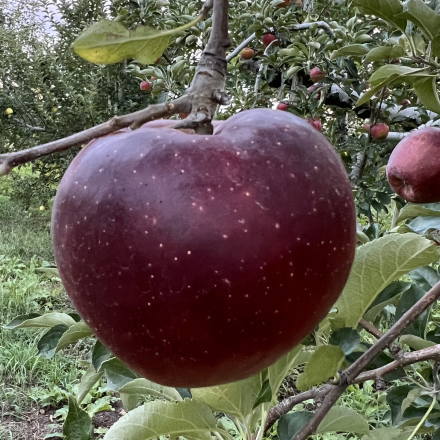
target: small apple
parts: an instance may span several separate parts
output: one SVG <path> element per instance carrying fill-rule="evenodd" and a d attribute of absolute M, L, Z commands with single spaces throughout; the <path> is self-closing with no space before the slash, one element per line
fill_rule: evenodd
<path fill-rule="evenodd" d="M 14 112 L 12 108 L 9 107 L 5 109 L 4 114 L 7 116 L 11 116 Z"/>
<path fill-rule="evenodd" d="M 190 115 L 187 113 L 180 113 L 179 115 L 180 119 L 185 119 Z"/>
<path fill-rule="evenodd" d="M 382 140 L 386 139 L 389 133 L 389 127 L 387 124 L 383 123 L 379 123 L 372 125 L 369 130 L 371 137 L 372 138 L 376 140 Z"/>
<path fill-rule="evenodd" d="M 274 34 L 270 33 L 264 33 L 262 37 L 262 41 L 263 45 L 267 47 L 272 42 L 277 40 L 277 38 Z"/>
<path fill-rule="evenodd" d="M 322 131 L 322 123 L 320 119 L 314 118 L 310 118 L 306 120 L 311 126 L 320 132 Z"/>
<path fill-rule="evenodd" d="M 286 111 L 288 110 L 289 106 L 288 104 L 284 102 L 279 102 L 281 103 L 278 103 L 276 108 L 277 110 Z"/>
<path fill-rule="evenodd" d="M 407 107 L 411 105 L 413 103 L 407 98 L 404 99 L 400 101 L 400 105 L 403 107 Z"/>
<path fill-rule="evenodd" d="M 145 80 L 146 81 L 141 81 L 140 86 L 140 90 L 145 91 L 151 91 L 153 86 L 152 82 L 147 81 Z"/>
<path fill-rule="evenodd" d="M 289 113 L 265 109 L 255 109 L 241 112 L 214 126 L 214 135 L 191 134 L 170 128 L 171 121 L 151 122 L 135 130 L 125 129 L 93 141 L 76 156 L 60 183 L 53 207 L 52 226 L 55 256 L 64 286 L 78 311 L 100 340 L 118 357 L 141 375 L 161 384 L 185 387 L 208 386 L 235 381 L 255 374 L 275 361 L 311 332 L 334 304 L 348 277 L 356 246 L 356 221 L 351 187 L 339 156 L 326 138 L 302 119 Z"/>
<path fill-rule="evenodd" d="M 435 203 L 440 202 L 440 128 L 429 127 L 414 131 L 397 144 L 390 156 L 387 167 L 387 178 L 392 189 L 404 199 L 410 202 L 417 203 Z"/>
<path fill-rule="evenodd" d="M 310 78 L 314 83 L 322 81 L 326 76 L 327 74 L 318 67 L 315 67 L 311 69 L 309 73 Z"/>
<path fill-rule="evenodd" d="M 252 59 L 255 55 L 255 50 L 249 47 L 245 48 L 240 52 L 240 55 L 241 59 L 247 60 Z"/>
<path fill-rule="evenodd" d="M 278 4 L 276 7 L 279 8 L 284 8 L 288 7 L 292 4 L 293 0 L 283 0 L 283 2 Z M 299 0 L 295 0 L 296 5 L 297 4 Z"/>

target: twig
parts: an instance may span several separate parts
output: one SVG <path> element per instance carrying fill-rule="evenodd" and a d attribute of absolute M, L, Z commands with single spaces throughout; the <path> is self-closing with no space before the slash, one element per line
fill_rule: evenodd
<path fill-rule="evenodd" d="M 265 64 L 261 63 L 256 77 L 254 88 L 255 100 L 257 100 L 257 96 L 260 88 L 261 80 L 263 72 L 267 67 Z M 278 39 L 276 39 L 269 43 L 264 52 L 264 56 L 268 56 L 269 52 L 273 45 L 279 44 L 278 43 Z"/>
<path fill-rule="evenodd" d="M 246 47 L 256 38 L 256 34 L 254 33 L 248 37 L 242 42 L 229 54 L 228 54 L 226 58 L 227 62 L 228 62 L 236 56 L 239 55 L 242 50 Z"/>
<path fill-rule="evenodd" d="M 371 334 L 377 338 L 381 338 L 383 335 L 383 333 L 379 330 L 371 323 L 368 321 L 364 319 L 361 319 L 359 323 L 361 327 L 362 327 L 366 330 Z"/>
<path fill-rule="evenodd" d="M 344 371 L 341 374 L 341 382 L 337 385 L 333 385 L 326 395 L 322 404 L 316 411 L 312 418 L 300 431 L 294 438 L 294 440 L 306 440 L 310 435 L 314 433 L 325 416 L 345 390 L 371 361 L 377 355 L 393 342 L 405 328 L 438 299 L 440 298 L 440 282 L 438 282 L 421 299 L 408 310 L 404 314 L 381 338 Z"/>
<path fill-rule="evenodd" d="M 367 154 L 367 146 L 366 146 L 364 151 L 358 152 L 356 155 L 356 159 L 351 171 L 350 175 L 350 179 L 353 184 L 357 184 L 361 178 L 364 169 L 366 164 Z"/>

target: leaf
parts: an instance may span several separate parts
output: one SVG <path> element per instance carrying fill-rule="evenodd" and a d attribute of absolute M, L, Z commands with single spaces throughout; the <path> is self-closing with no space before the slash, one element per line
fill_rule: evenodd
<path fill-rule="evenodd" d="M 267 377 L 263 382 L 259 393 L 254 404 L 253 409 L 254 409 L 260 405 L 269 402 L 271 402 L 274 396 L 273 395 L 269 380 Z"/>
<path fill-rule="evenodd" d="M 390 428 L 383 428 L 375 429 L 374 431 L 370 431 L 367 435 L 363 436 L 361 440 L 401 440 L 407 438 L 411 431 L 392 427 Z"/>
<path fill-rule="evenodd" d="M 379 61 L 390 58 L 398 58 L 404 55 L 405 53 L 404 49 L 400 46 L 383 46 L 379 47 L 375 47 L 369 51 L 365 58 L 366 61 Z"/>
<path fill-rule="evenodd" d="M 100 370 L 103 363 L 108 360 L 112 358 L 113 358 L 113 354 L 98 340 L 97 340 L 93 348 L 92 353 L 92 364 L 97 372 L 98 371 Z"/>
<path fill-rule="evenodd" d="M 427 291 L 428 290 L 433 287 L 436 283 L 440 281 L 440 275 L 438 271 L 431 267 L 427 266 L 416 269 L 409 274 L 412 280 L 423 289 Z"/>
<path fill-rule="evenodd" d="M 386 398 L 388 405 L 390 406 L 391 412 L 392 423 L 395 425 L 400 421 L 402 413 L 401 408 L 402 410 L 402 403 L 407 396 L 410 391 L 417 387 L 414 385 L 402 385 L 400 386 L 395 386 L 389 389 L 387 393 Z"/>
<path fill-rule="evenodd" d="M 335 376 L 344 359 L 344 353 L 339 347 L 331 345 L 322 345 L 324 346 L 319 346 L 313 354 L 310 360 L 306 365 L 303 373 L 299 375 L 296 382 L 296 386 L 300 391 L 304 391 L 327 380 L 332 377 Z"/>
<path fill-rule="evenodd" d="M 114 357 L 110 359 L 103 362 L 99 371 L 103 371 L 106 377 L 107 381 L 107 390 L 112 391 L 117 391 L 126 384 L 139 376 L 131 370 L 121 361 L 118 358 Z"/>
<path fill-rule="evenodd" d="M 432 76 L 426 73 L 428 69 L 424 68 L 412 68 L 407 66 L 391 64 L 387 64 L 378 68 L 369 78 L 368 82 L 373 86 L 385 83 L 388 84 L 397 80 L 407 80 L 408 78 Z"/>
<path fill-rule="evenodd" d="M 409 0 L 405 5 L 405 9 L 410 20 L 416 24 L 424 33 L 429 40 L 433 40 L 435 36 L 439 35 L 440 29 L 440 15 L 438 14 L 421 0 Z"/>
<path fill-rule="evenodd" d="M 440 231 L 440 217 L 434 217 L 430 216 L 428 217 L 420 216 L 410 221 L 406 226 L 412 231 L 418 234 L 423 235 L 429 234 L 431 232 Z"/>
<path fill-rule="evenodd" d="M 426 348 L 436 345 L 435 343 L 414 335 L 402 335 L 399 339 L 402 344 L 406 344 L 407 345 L 412 349 L 416 350 L 420 350 Z"/>
<path fill-rule="evenodd" d="M 118 389 L 120 393 L 145 396 L 150 396 L 158 398 L 164 398 L 168 400 L 177 401 L 181 401 L 182 398 L 178 391 L 174 388 L 161 385 L 155 383 L 148 380 L 144 378 L 137 378 L 132 380 Z"/>
<path fill-rule="evenodd" d="M 380 238 L 359 247 L 356 256 L 349 278 L 341 295 L 335 305 L 337 311 L 332 317 L 332 324 L 335 328 L 350 327 L 355 328 L 366 311 L 381 291 L 392 282 L 414 269 L 439 260 L 439 248 L 432 242 L 414 233 L 406 234 L 391 234 Z"/>
<path fill-rule="evenodd" d="M 347 356 L 354 352 L 358 347 L 360 343 L 360 337 L 359 333 L 355 330 L 351 328 L 343 328 L 335 330 L 331 336 L 329 341 L 330 345 L 339 346 L 345 356 Z"/>
<path fill-rule="evenodd" d="M 356 103 L 355 106 L 358 107 L 368 103 L 372 98 L 375 95 L 388 83 L 384 82 L 374 87 L 372 87 L 364 93 L 361 96 Z"/>
<path fill-rule="evenodd" d="M 414 204 L 409 203 L 400 210 L 399 215 L 397 221 L 398 224 L 408 219 L 420 216 L 429 216 L 440 217 L 440 204 L 430 204 L 434 207 L 427 207 L 431 205 Z"/>
<path fill-rule="evenodd" d="M 204 439 L 209 440 L 211 432 L 216 430 L 216 420 L 208 406 L 196 401 L 190 400 L 185 400 L 178 402 L 174 402 L 156 401 L 147 403 L 140 407 L 135 408 L 116 422 L 105 435 L 104 440 L 145 440 L 154 439 L 164 436 L 170 436 L 170 438 L 176 438 L 182 436 L 188 439 Z"/>
<path fill-rule="evenodd" d="M 223 385 L 210 387 L 196 388 L 192 389 L 193 399 L 204 403 L 209 406 L 214 410 L 224 412 L 230 415 L 237 416 L 243 420 L 246 416 L 250 414 L 253 408 L 262 387 L 262 381 L 261 374 L 257 374 L 246 379 Z"/>
<path fill-rule="evenodd" d="M 278 393 L 280 387 L 284 379 L 290 370 L 296 365 L 301 353 L 303 349 L 303 345 L 298 345 L 285 355 L 269 367 L 267 368 L 267 372 L 271 390 L 273 398 L 275 399 Z"/>
<path fill-rule="evenodd" d="M 65 324 L 61 324 L 53 327 L 48 330 L 40 339 L 37 344 L 38 354 L 43 357 L 49 359 L 53 357 L 56 352 L 56 348 L 59 341 L 62 336 L 68 328 Z"/>
<path fill-rule="evenodd" d="M 299 411 L 283 415 L 278 421 L 277 432 L 279 440 L 289 440 L 293 439 L 296 434 L 308 423 L 313 416 L 313 413 L 306 411 Z"/>
<path fill-rule="evenodd" d="M 68 413 L 65 421 L 63 427 L 63 432 L 65 440 L 90 440 L 92 436 L 93 431 L 93 427 L 91 419 L 85 411 L 81 409 L 73 396 L 69 396 L 69 404 Z"/>
<path fill-rule="evenodd" d="M 400 0 L 356 0 L 353 2 L 353 6 L 357 6 L 366 12 L 382 19 L 404 32 L 406 28 L 407 20 Z"/>
<path fill-rule="evenodd" d="M 368 433 L 369 429 L 368 421 L 362 416 L 355 411 L 349 408 L 340 406 L 333 406 L 319 425 L 316 432 L 318 433 L 335 432 L 346 432 L 360 434 Z"/>
<path fill-rule="evenodd" d="M 352 44 L 341 48 L 333 52 L 331 56 L 332 59 L 343 56 L 363 56 L 369 52 L 369 47 L 363 44 Z"/>
<path fill-rule="evenodd" d="M 62 324 L 68 327 L 75 324 L 75 320 L 70 316 L 68 314 L 55 312 L 51 312 L 44 315 L 32 314 L 25 315 L 21 315 L 17 317 L 4 327 L 7 329 L 30 328 L 30 327 L 39 328 L 49 328 L 58 325 Z"/>
<path fill-rule="evenodd" d="M 60 338 L 56 347 L 56 352 L 65 347 L 71 344 L 76 342 L 81 339 L 92 335 L 92 331 L 84 321 L 81 321 L 74 324 L 68 328 Z"/>
<path fill-rule="evenodd" d="M 418 79 L 412 83 L 415 92 L 423 105 L 423 106 L 432 111 L 440 114 L 440 101 L 439 96 L 437 90 L 437 83 L 436 85 L 437 75 L 431 75 L 424 78 Z"/>
<path fill-rule="evenodd" d="M 82 377 L 76 393 L 76 398 L 79 404 L 82 402 L 85 397 L 102 376 L 104 372 L 96 372 L 91 364 L 88 370 L 84 373 Z"/>
<path fill-rule="evenodd" d="M 111 64 L 120 62 L 127 59 L 135 59 L 141 63 L 146 64 L 152 64 L 162 55 L 170 43 L 171 36 L 181 32 L 195 25 L 201 19 L 200 17 L 183 26 L 170 30 L 157 30 L 147 26 L 140 26 L 133 30 L 129 30 L 119 22 L 107 20 L 103 20 L 92 25 L 85 31 L 73 42 L 72 47 L 76 54 L 90 62 L 97 64 Z"/>

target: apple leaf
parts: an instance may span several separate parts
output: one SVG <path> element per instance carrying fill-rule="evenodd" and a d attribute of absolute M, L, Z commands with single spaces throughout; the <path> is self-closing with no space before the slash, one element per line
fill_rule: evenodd
<path fill-rule="evenodd" d="M 328 379 L 335 376 L 345 357 L 343 352 L 340 347 L 332 345 L 324 345 L 318 347 L 311 357 L 310 361 L 306 365 L 303 373 L 299 375 L 296 382 L 296 386 L 300 391 L 304 391 L 327 380 Z"/>
<path fill-rule="evenodd" d="M 81 378 L 80 384 L 78 386 L 76 394 L 76 398 L 79 403 L 83 402 L 82 401 L 89 392 L 102 376 L 104 372 L 96 372 L 93 366 L 90 365 L 89 369 L 85 372 Z"/>
<path fill-rule="evenodd" d="M 385 83 L 389 84 L 397 80 L 402 80 L 400 81 L 411 79 L 415 77 L 427 77 L 427 69 L 423 68 L 412 68 L 407 66 L 388 64 L 377 69 L 370 77 L 368 81 L 372 86 L 374 86 Z"/>
<path fill-rule="evenodd" d="M 437 75 L 430 75 L 425 77 L 417 79 L 413 83 L 414 90 L 424 107 L 436 113 L 440 113 L 440 101 L 439 96 L 437 90 L 437 83 L 436 85 Z"/>
<path fill-rule="evenodd" d="M 92 364 L 94 367 L 96 371 L 100 371 L 101 369 L 102 364 L 106 361 L 112 358 L 113 358 L 113 354 L 98 340 L 97 340 L 92 350 Z"/>
<path fill-rule="evenodd" d="M 139 376 L 131 370 L 121 361 L 118 358 L 114 357 L 107 360 L 102 363 L 101 368 L 105 375 L 107 380 L 107 390 L 112 391 L 116 391 L 134 379 Z"/>
<path fill-rule="evenodd" d="M 71 326 L 64 332 L 60 338 L 56 347 L 56 352 L 65 347 L 71 344 L 76 342 L 81 339 L 92 335 L 92 331 L 84 321 L 81 321 L 76 323 Z"/>
<path fill-rule="evenodd" d="M 103 20 L 94 24 L 84 31 L 72 44 L 73 51 L 86 60 L 96 64 L 112 64 L 120 62 L 127 59 L 135 59 L 141 63 L 146 64 L 153 64 L 164 52 L 169 45 L 172 36 L 185 30 L 195 25 L 200 21 L 201 16 L 190 22 L 177 28 L 169 30 L 157 30 L 147 26 L 140 26 L 133 30 L 129 30 L 119 22 L 107 20 Z"/>
<path fill-rule="evenodd" d="M 400 0 L 354 0 L 353 5 L 358 7 L 368 14 L 371 14 L 384 20 L 393 26 L 399 29 L 403 32 L 405 32 L 407 20 L 402 4 Z"/>
<path fill-rule="evenodd" d="M 42 315 L 35 314 L 21 315 L 17 317 L 8 324 L 3 327 L 7 329 L 30 328 L 50 328 L 59 325 L 64 325 L 69 327 L 75 324 L 75 320 L 69 315 L 65 313 L 52 312 Z"/>
<path fill-rule="evenodd" d="M 367 103 L 371 100 L 373 96 L 377 94 L 382 88 L 386 86 L 387 82 L 386 81 L 376 86 L 371 88 L 364 93 L 363 93 L 359 99 L 356 103 L 357 107 Z"/>
<path fill-rule="evenodd" d="M 410 218 L 421 216 L 427 216 L 440 217 L 440 204 L 429 204 L 425 205 L 417 204 L 413 204 L 409 203 L 403 207 L 400 211 L 398 216 L 397 223 L 400 223 Z"/>
<path fill-rule="evenodd" d="M 341 48 L 337 50 L 332 53 L 331 58 L 335 58 L 343 56 L 363 56 L 369 52 L 369 47 L 363 44 L 353 44 Z"/>
<path fill-rule="evenodd" d="M 363 436 L 361 440 L 401 440 L 411 433 L 411 430 L 407 430 L 391 427 L 389 428 L 379 428 L 369 432 L 368 434 Z"/>
<path fill-rule="evenodd" d="M 379 61 L 390 58 L 398 58 L 404 55 L 405 53 L 404 49 L 400 46 L 379 46 L 381 47 L 376 47 L 370 50 L 367 54 L 365 58 L 366 61 Z"/>
<path fill-rule="evenodd" d="M 153 396 L 153 397 L 165 399 L 173 401 L 181 401 L 182 397 L 176 389 L 172 387 L 163 386 L 150 381 L 144 378 L 137 378 L 132 380 L 119 388 L 118 392 L 132 395 L 147 396 Z"/>
<path fill-rule="evenodd" d="M 104 440 L 147 440 L 160 438 L 162 436 L 168 436 L 171 438 L 176 438 L 182 436 L 188 439 L 204 439 L 209 440 L 211 437 L 211 432 L 216 430 L 216 420 L 210 408 L 202 403 L 192 400 L 185 400 L 178 402 L 156 401 L 147 403 L 131 411 L 116 422 L 109 430 L 104 437 Z"/>
<path fill-rule="evenodd" d="M 382 290 L 392 282 L 414 269 L 438 261 L 439 257 L 439 250 L 435 243 L 414 233 L 391 234 L 372 241 L 358 248 L 349 278 L 341 295 L 335 305 L 337 311 L 332 317 L 332 324 L 335 328 L 348 327 L 355 328 L 366 311 Z"/>
<path fill-rule="evenodd" d="M 256 402 L 263 384 L 261 374 L 257 374 L 246 379 L 223 385 L 210 387 L 195 388 L 191 390 L 192 394 L 194 400 L 202 402 L 208 405 L 214 410 L 224 412 L 230 415 L 234 415 L 244 420 L 252 411 Z"/>
<path fill-rule="evenodd" d="M 313 416 L 313 413 L 306 411 L 298 411 L 283 415 L 278 421 L 277 432 L 279 440 L 289 440 L 293 439 L 296 434 L 308 423 Z"/>
<path fill-rule="evenodd" d="M 69 396 L 69 402 L 68 413 L 65 421 L 63 427 L 63 432 L 65 440 L 89 440 L 92 438 L 93 428 L 92 422 L 89 416 L 85 411 L 81 409 L 74 397 Z"/>
<path fill-rule="evenodd" d="M 430 347 L 436 345 L 435 343 L 422 338 L 415 335 L 411 335 L 407 334 L 409 335 L 402 335 L 399 339 L 400 343 L 408 345 L 411 349 L 415 350 L 419 350 Z"/>
<path fill-rule="evenodd" d="M 50 328 L 39 340 L 37 344 L 38 354 L 43 357 L 49 359 L 53 357 L 56 352 L 56 348 L 59 341 L 62 336 L 68 328 L 65 324 L 60 324 Z"/>
<path fill-rule="evenodd" d="M 335 432 L 347 432 L 359 434 L 364 434 L 369 432 L 369 427 L 368 422 L 365 418 L 355 411 L 349 408 L 340 406 L 333 406 L 319 425 L 316 432 L 318 433 Z"/>
<path fill-rule="evenodd" d="M 430 8 L 426 3 L 421 0 L 409 0 L 405 5 L 405 9 L 410 20 L 416 24 L 423 32 L 429 40 L 433 40 L 440 32 L 440 15 Z"/>

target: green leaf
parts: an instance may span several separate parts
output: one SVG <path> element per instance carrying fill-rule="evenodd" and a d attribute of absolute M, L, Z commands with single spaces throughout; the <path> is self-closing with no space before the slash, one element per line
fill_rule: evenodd
<path fill-rule="evenodd" d="M 354 352 L 358 347 L 360 343 L 360 337 L 359 333 L 355 330 L 351 328 L 341 328 L 334 331 L 330 338 L 329 343 L 332 345 L 340 347 L 345 356 L 347 356 Z"/>
<path fill-rule="evenodd" d="M 92 335 L 92 331 L 84 321 L 81 321 L 74 324 L 68 328 L 60 338 L 56 347 L 56 352 L 65 347 L 71 344 L 76 342 L 81 339 Z"/>
<path fill-rule="evenodd" d="M 409 78 L 414 78 L 422 77 L 422 78 L 427 76 L 427 69 L 423 68 L 412 68 L 407 66 L 391 64 L 387 64 L 377 69 L 370 77 L 368 81 L 372 86 L 374 86 L 385 83 L 388 84 L 397 80 L 405 80 Z"/>
<path fill-rule="evenodd" d="M 98 340 L 97 340 L 93 348 L 92 353 L 92 364 L 97 372 L 98 371 L 100 370 L 103 363 L 108 360 L 112 358 L 113 358 L 113 354 Z"/>
<path fill-rule="evenodd" d="M 110 359 L 103 362 L 99 371 L 103 371 L 106 377 L 107 381 L 107 390 L 113 391 L 117 391 L 126 384 L 134 379 L 138 377 L 138 375 L 127 367 L 124 363 L 117 358 L 115 357 Z"/>
<path fill-rule="evenodd" d="M 440 101 L 439 96 L 437 90 L 437 86 L 436 82 L 437 78 L 435 75 L 427 76 L 426 77 L 415 80 L 412 85 L 413 85 L 415 92 L 423 105 L 427 109 L 440 114 Z"/>
<path fill-rule="evenodd" d="M 68 314 L 55 312 L 51 312 L 44 315 L 32 314 L 25 315 L 21 315 L 17 317 L 4 327 L 7 329 L 28 328 L 50 328 L 62 324 L 68 327 L 75 324 L 75 320 L 70 316 Z"/>
<path fill-rule="evenodd" d="M 161 385 L 155 383 L 148 380 L 144 378 L 137 378 L 132 380 L 121 387 L 117 390 L 121 393 L 136 395 L 146 396 L 150 396 L 158 398 L 164 398 L 168 400 L 177 401 L 183 400 L 179 393 L 175 388 Z"/>
<path fill-rule="evenodd" d="M 147 26 L 140 26 L 133 30 L 129 30 L 119 22 L 107 20 L 103 20 L 92 25 L 85 31 L 73 42 L 72 47 L 76 54 L 90 62 L 97 64 L 111 64 L 120 62 L 127 59 L 135 59 L 141 63 L 148 64 L 154 63 L 164 52 L 170 43 L 171 36 L 181 32 L 193 26 L 199 22 L 201 18 L 200 17 L 183 26 L 170 30 L 157 30 Z"/>
<path fill-rule="evenodd" d="M 162 436 L 168 436 L 171 438 L 176 438 L 182 436 L 188 439 L 204 439 L 209 440 L 211 432 L 216 430 L 216 420 L 208 406 L 196 401 L 190 400 L 176 402 L 156 401 L 147 403 L 140 407 L 135 408 L 116 422 L 105 435 L 104 440 L 143 440 L 156 439 Z"/>
<path fill-rule="evenodd" d="M 404 49 L 400 46 L 383 46 L 379 47 L 375 47 L 369 51 L 365 58 L 366 61 L 381 61 L 385 59 L 394 58 L 399 58 L 405 54 Z"/>
<path fill-rule="evenodd" d="M 409 335 L 402 335 L 399 339 L 402 344 L 406 344 L 407 345 L 411 348 L 415 350 L 419 350 L 430 347 L 436 345 L 435 343 L 422 338 L 417 336 L 408 334 Z"/>
<path fill-rule="evenodd" d="M 319 346 L 313 354 L 310 360 L 306 365 L 303 373 L 299 375 L 296 382 L 296 386 L 300 391 L 304 391 L 327 380 L 332 377 L 335 376 L 344 359 L 344 353 L 339 347 L 331 345 L 326 345 L 322 346 Z"/>
<path fill-rule="evenodd" d="M 92 422 L 88 414 L 83 410 L 79 406 L 75 399 L 71 396 L 69 396 L 69 404 L 68 413 L 65 421 L 63 427 L 63 432 L 65 440 L 89 440 L 92 438 L 93 428 Z"/>
<path fill-rule="evenodd" d="M 363 436 L 361 440 L 401 440 L 407 438 L 411 431 L 403 429 L 396 428 L 390 427 L 392 428 L 382 428 L 376 429 L 368 433 L 367 435 Z"/>
<path fill-rule="evenodd" d="M 313 413 L 306 411 L 299 411 L 284 415 L 279 419 L 277 428 L 277 432 L 279 440 L 292 440 L 297 433 L 308 423 L 313 416 Z"/>
<path fill-rule="evenodd" d="M 349 278 L 341 295 L 335 305 L 337 311 L 332 317 L 332 324 L 335 328 L 350 327 L 355 328 L 366 311 L 381 291 L 392 282 L 414 269 L 439 260 L 439 249 L 434 243 L 414 233 L 405 234 L 391 234 L 380 238 L 361 246 L 357 250 L 356 257 Z"/>
<path fill-rule="evenodd" d="M 405 4 L 405 8 L 410 20 L 416 24 L 424 33 L 429 40 L 435 39 L 433 38 L 438 35 L 440 31 L 440 15 L 438 14 L 432 9 L 422 0 L 410 0 Z"/>
<path fill-rule="evenodd" d="M 278 393 L 280 387 L 284 379 L 290 370 L 296 365 L 301 353 L 303 349 L 303 345 L 298 345 L 285 355 L 269 367 L 267 368 L 267 372 L 271 390 L 273 398 L 275 399 Z"/>
<path fill-rule="evenodd" d="M 59 341 L 62 336 L 68 328 L 65 324 L 59 324 L 49 329 L 40 339 L 37 344 L 38 354 L 43 357 L 49 359 L 53 357 L 56 352 L 56 348 Z"/>
<path fill-rule="evenodd" d="M 352 44 L 341 48 L 337 50 L 332 53 L 331 58 L 335 58 L 343 56 L 363 56 L 369 52 L 369 47 L 363 44 Z"/>
<path fill-rule="evenodd" d="M 349 408 L 340 406 L 333 406 L 319 425 L 316 432 L 318 433 L 335 432 L 344 432 L 360 434 L 368 433 L 369 429 L 369 425 L 367 420 L 355 411 Z"/>
<path fill-rule="evenodd" d="M 393 26 L 399 29 L 403 32 L 405 31 L 407 22 L 406 16 L 403 10 L 402 3 L 398 0 L 354 0 L 353 5 L 357 6 L 367 13 L 374 15 L 384 20 Z"/>
<path fill-rule="evenodd" d="M 212 409 L 236 416 L 243 420 L 246 416 L 250 414 L 258 397 L 263 384 L 261 374 L 257 374 L 249 378 L 239 381 L 223 385 L 217 386 L 191 389 L 194 400 L 202 402 L 210 406 Z"/>
<path fill-rule="evenodd" d="M 389 389 L 387 393 L 386 398 L 388 405 L 390 406 L 391 412 L 392 423 L 395 425 L 400 421 L 402 413 L 402 404 L 404 400 L 408 395 L 410 391 L 417 388 L 415 385 L 403 385 L 399 386 L 395 386 Z"/>
<path fill-rule="evenodd" d="M 433 287 L 436 283 L 440 281 L 440 275 L 439 271 L 431 267 L 427 266 L 416 269 L 409 274 L 412 280 L 423 289 L 426 291 Z"/>
<path fill-rule="evenodd" d="M 84 373 L 82 377 L 76 393 L 76 398 L 79 404 L 82 402 L 85 397 L 102 376 L 104 372 L 96 372 L 93 366 L 91 365 L 88 370 Z"/>
<path fill-rule="evenodd" d="M 410 203 L 403 207 L 400 211 L 398 216 L 397 223 L 400 223 L 410 218 L 421 216 L 429 216 L 440 217 L 440 204 L 430 204 L 434 207 L 427 207 L 431 205 L 412 204 Z M 437 207 L 439 209 L 433 209 Z"/>
<path fill-rule="evenodd" d="M 374 87 L 372 87 L 364 93 L 363 93 L 359 99 L 356 103 L 356 107 L 369 103 L 369 102 L 382 88 L 386 86 L 386 81 Z"/>
<path fill-rule="evenodd" d="M 266 378 L 263 382 L 259 393 L 254 404 L 253 409 L 254 409 L 260 405 L 269 402 L 271 402 L 274 396 L 273 395 L 269 380 L 266 376 Z"/>

